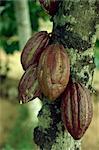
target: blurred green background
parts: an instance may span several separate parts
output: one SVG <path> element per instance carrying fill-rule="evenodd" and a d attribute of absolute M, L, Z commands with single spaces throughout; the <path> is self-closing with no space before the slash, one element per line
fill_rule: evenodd
<path fill-rule="evenodd" d="M 52 28 L 52 22 L 50 22 L 50 18 L 47 14 L 41 7 L 38 1 L 32 0 L 21 0 L 23 1 L 17 0 L 18 1 L 12 0 L 0 0 L 0 150 L 37 150 L 37 148 L 33 141 L 33 129 L 37 124 L 38 120 L 37 119 L 37 114 L 41 107 L 41 101 L 38 99 L 34 99 L 36 100 L 27 104 L 21 105 L 18 102 L 18 93 L 17 89 L 19 80 L 23 73 L 23 70 L 20 61 L 20 57 L 22 48 L 27 40 L 34 32 L 44 30 L 51 32 Z M 96 45 L 94 50 L 96 67 L 94 75 L 93 85 L 96 91 L 97 91 L 95 95 L 93 95 L 94 114 L 92 122 L 90 126 L 83 139 L 82 146 L 82 150 L 98 150 L 99 148 L 99 92 L 99 39 L 97 39 Z"/>

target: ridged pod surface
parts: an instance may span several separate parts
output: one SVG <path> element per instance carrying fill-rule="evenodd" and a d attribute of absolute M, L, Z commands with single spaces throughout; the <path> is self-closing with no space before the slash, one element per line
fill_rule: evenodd
<path fill-rule="evenodd" d="M 89 92 L 87 88 L 85 88 L 82 84 L 74 82 L 69 82 L 68 87 L 67 85 L 66 89 L 62 95 L 62 103 L 61 107 L 62 115 L 62 119 L 65 127 L 74 139 L 77 140 L 81 138 L 84 134 L 86 130 L 90 124 L 90 123 L 92 119 L 93 111 L 91 97 Z"/>
<path fill-rule="evenodd" d="M 49 41 L 50 38 L 48 33 L 46 32 L 48 31 L 41 31 L 37 33 L 28 40 L 22 52 L 21 57 L 21 63 L 23 67 L 24 71 L 25 70 L 31 65 L 34 64 L 38 64 L 39 60 L 41 54 L 44 49 L 48 45 Z"/>
<path fill-rule="evenodd" d="M 40 86 L 41 90 L 45 96 L 49 98 L 50 100 L 54 100 L 60 96 L 60 95 L 65 89 L 69 80 L 70 71 L 70 67 L 68 55 L 65 51 L 63 46 L 59 44 L 51 44 L 53 45 L 49 45 L 42 54 L 40 58 L 39 64 L 38 67 L 38 79 Z"/>
<path fill-rule="evenodd" d="M 38 84 L 37 75 L 37 70 L 36 66 L 31 65 L 25 72 L 20 80 L 18 89 L 19 91 L 19 98 L 21 102 L 22 100 L 22 103 L 26 103 L 36 98 L 37 97 L 41 98 L 41 92 Z"/>
<path fill-rule="evenodd" d="M 42 8 L 46 8 L 45 9 L 48 13 L 49 14 L 52 16 L 56 13 L 59 2 L 59 0 L 39 0 L 41 5 L 44 7 Z"/>

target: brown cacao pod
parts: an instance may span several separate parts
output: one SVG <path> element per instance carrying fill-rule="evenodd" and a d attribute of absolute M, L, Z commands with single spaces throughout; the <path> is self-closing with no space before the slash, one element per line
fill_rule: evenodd
<path fill-rule="evenodd" d="M 74 139 L 77 140 L 81 138 L 84 134 L 86 130 L 90 124 L 90 123 L 92 119 L 93 111 L 91 97 L 89 92 L 87 88 L 85 88 L 82 84 L 78 83 L 69 82 L 69 83 L 66 88 L 66 89 L 62 95 L 62 103 L 61 107 L 62 115 L 62 119 L 65 127 Z"/>
<path fill-rule="evenodd" d="M 55 15 L 56 12 L 58 7 L 59 1 L 60 0 L 39 0 L 40 2 L 40 3 L 43 7 L 48 13 L 49 14 L 52 16 Z"/>
<path fill-rule="evenodd" d="M 60 95 L 65 89 L 67 85 L 69 78 L 70 71 L 70 67 L 68 55 L 64 50 L 64 47 L 62 45 L 56 44 L 51 44 L 53 45 L 49 45 L 42 54 L 40 58 L 39 64 L 38 67 L 38 79 L 41 89 L 41 90 L 45 96 L 49 98 L 50 100 L 54 100 L 60 96 Z"/>
<path fill-rule="evenodd" d="M 47 31 L 41 31 L 37 33 L 32 37 L 28 40 L 22 52 L 21 57 L 21 63 L 23 67 L 24 71 L 25 70 L 31 65 L 34 64 L 38 64 L 39 60 L 41 54 L 44 49 L 48 45 L 49 41 L 50 37 L 49 39 L 49 33 L 48 35 Z"/>
<path fill-rule="evenodd" d="M 37 97 L 41 98 L 41 93 L 40 88 L 38 84 L 37 75 L 37 70 L 36 66 L 32 65 L 30 66 L 29 66 L 25 73 L 23 75 L 19 83 L 19 88 L 18 86 L 19 94 L 19 98 L 21 102 L 22 100 L 22 103 L 26 103 L 36 98 Z"/>

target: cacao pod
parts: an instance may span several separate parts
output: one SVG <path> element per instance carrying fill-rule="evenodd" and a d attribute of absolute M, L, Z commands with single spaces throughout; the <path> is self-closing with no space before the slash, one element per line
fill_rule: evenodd
<path fill-rule="evenodd" d="M 36 98 L 37 97 L 41 98 L 41 92 L 38 84 L 37 75 L 37 70 L 36 66 L 32 65 L 30 66 L 29 66 L 25 73 L 23 75 L 19 83 L 19 88 L 18 86 L 19 94 L 19 98 L 21 102 L 22 100 L 22 103 L 26 103 Z"/>
<path fill-rule="evenodd" d="M 48 13 L 49 14 L 52 16 L 55 15 L 56 12 L 58 7 L 59 1 L 57 0 L 39 0 L 41 5 L 43 6 L 43 7 Z"/>
<path fill-rule="evenodd" d="M 92 119 L 93 112 L 92 105 L 91 97 L 89 92 L 87 88 L 85 88 L 82 84 L 74 82 L 69 82 L 69 83 L 66 88 L 66 89 L 62 95 L 62 106 L 61 104 L 62 117 L 63 123 L 65 127 L 74 139 L 77 140 L 81 138 L 84 134 L 86 130 L 90 124 L 90 123 Z"/>
<path fill-rule="evenodd" d="M 50 100 L 54 100 L 60 96 L 60 95 L 65 89 L 69 80 L 70 68 L 69 60 L 68 55 L 64 50 L 64 47 L 62 45 L 56 44 L 51 44 L 53 45 L 49 45 L 41 55 L 40 60 L 38 66 L 38 79 L 41 89 L 41 90 L 45 96 L 49 98 Z"/>
<path fill-rule="evenodd" d="M 49 33 L 48 35 L 47 31 L 41 31 L 35 34 L 35 35 L 28 40 L 25 46 L 21 55 L 21 62 L 24 70 L 26 70 L 30 65 L 34 64 L 38 64 L 40 56 L 45 47 L 48 45 L 49 41 Z"/>

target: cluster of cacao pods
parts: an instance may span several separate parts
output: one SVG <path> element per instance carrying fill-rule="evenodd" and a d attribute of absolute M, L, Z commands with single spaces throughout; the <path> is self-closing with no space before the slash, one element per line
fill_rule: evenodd
<path fill-rule="evenodd" d="M 57 99 L 59 97 L 61 101 L 61 113 L 62 119 L 64 126 L 68 131 L 74 139 L 78 140 L 79 139 L 83 136 L 91 121 L 93 112 L 91 98 L 90 93 L 86 87 L 80 83 L 76 82 L 77 81 L 74 82 L 70 77 L 70 66 L 69 57 L 65 49 L 64 50 L 64 46 L 58 43 L 52 44 L 50 42 L 50 34 L 47 33 L 47 31 L 43 31 L 36 33 L 34 36 L 29 39 L 24 48 L 21 57 L 21 61 L 23 68 L 25 71 L 19 83 L 19 98 L 23 104 L 24 103 L 31 101 L 37 97 L 39 97 L 41 100 L 43 95 L 47 97 L 49 100 L 53 101 Z M 45 1 L 43 0 L 39 0 L 40 2 L 50 15 L 54 15 L 57 9 L 56 9 L 58 5 L 58 1 L 54 0 Z"/>
<path fill-rule="evenodd" d="M 19 83 L 19 97 L 23 104 L 33 99 L 37 96 L 40 98 L 41 98 L 42 93 L 51 100 L 54 100 L 58 98 L 62 93 L 65 89 L 69 80 L 70 68 L 69 60 L 68 55 L 65 51 L 64 46 L 57 43 L 58 44 L 49 44 L 50 39 L 50 35 L 45 31 L 43 31 L 36 33 L 34 36 L 29 39 L 24 48 L 21 55 L 21 61 L 23 68 L 25 71 Z"/>
<path fill-rule="evenodd" d="M 37 68 L 40 56 L 43 51 L 49 43 L 49 38 L 50 40 L 49 33 L 48 35 L 47 31 L 42 31 L 37 33 L 28 40 L 22 52 L 21 57 L 21 62 L 22 66 L 25 71 L 25 72 L 20 80 L 18 88 L 19 92 L 19 98 L 21 103 L 25 103 L 34 99 L 37 97 L 41 98 L 42 94 L 38 83 L 37 74 Z"/>

